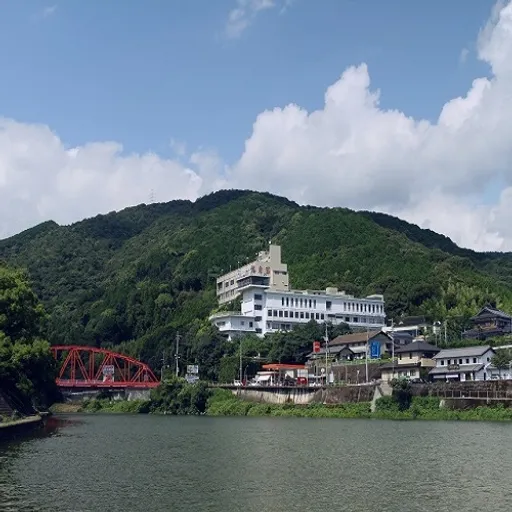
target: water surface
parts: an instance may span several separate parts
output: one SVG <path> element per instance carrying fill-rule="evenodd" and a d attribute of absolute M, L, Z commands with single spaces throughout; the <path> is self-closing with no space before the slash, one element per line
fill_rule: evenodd
<path fill-rule="evenodd" d="M 255 512 L 270 511 L 344 511 L 348 512 L 483 511 L 508 512 L 512 511 L 512 425 L 505 423 L 435 422 L 397 422 L 389 421 L 285 418 L 222 418 L 127 415 L 75 415 L 47 433 L 0 445 L 0 511 L 124 512 L 175 511 Z"/>

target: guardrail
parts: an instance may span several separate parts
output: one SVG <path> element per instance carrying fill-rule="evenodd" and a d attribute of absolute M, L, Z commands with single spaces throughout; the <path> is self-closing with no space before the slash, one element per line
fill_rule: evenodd
<path fill-rule="evenodd" d="M 433 396 L 441 398 L 473 399 L 498 400 L 512 400 L 512 396 L 506 393 L 495 391 L 485 391 L 471 390 L 467 391 L 461 390 L 443 390 L 433 389 L 429 396 Z"/>

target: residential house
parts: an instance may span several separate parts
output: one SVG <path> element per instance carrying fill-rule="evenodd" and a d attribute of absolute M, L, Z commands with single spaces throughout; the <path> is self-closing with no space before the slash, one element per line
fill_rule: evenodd
<path fill-rule="evenodd" d="M 487 306 L 483 308 L 474 316 L 470 320 L 472 324 L 471 328 L 463 333 L 463 337 L 467 339 L 477 339 L 484 340 L 492 337 L 501 336 L 512 332 L 512 316 L 500 310 Z"/>
<path fill-rule="evenodd" d="M 327 348 L 328 353 L 328 357 L 333 358 L 352 360 L 359 359 L 365 359 L 367 350 L 369 359 L 379 359 L 385 355 L 390 356 L 393 352 L 393 342 L 390 335 L 380 330 L 374 330 L 366 332 L 356 332 L 339 336 L 330 341 Z M 308 359 L 325 358 L 325 344 L 320 352 L 308 354 Z"/>
<path fill-rule="evenodd" d="M 488 369 L 491 364 L 492 357 L 495 355 L 494 349 L 487 345 L 442 350 L 433 357 L 436 362 L 436 367 L 430 371 L 429 376 L 435 380 L 451 380 L 462 381 L 487 380 L 489 377 Z"/>
<path fill-rule="evenodd" d="M 436 361 L 433 359 L 436 354 L 440 352 L 440 349 L 423 341 L 416 341 L 407 345 L 396 348 L 395 353 L 396 358 L 394 361 L 387 363 L 381 367 L 381 376 L 382 380 L 389 381 L 395 378 L 421 379 L 426 378 L 430 370 L 436 366 Z"/>

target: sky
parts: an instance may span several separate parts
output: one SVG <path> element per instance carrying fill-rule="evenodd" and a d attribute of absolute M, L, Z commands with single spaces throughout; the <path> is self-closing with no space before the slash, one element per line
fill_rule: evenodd
<path fill-rule="evenodd" d="M 512 99 L 512 0 L 432 0 L 423 3 L 394 0 L 129 0 L 108 3 L 101 0 L 0 0 L 0 239 L 50 219 L 63 224 L 137 204 L 181 198 L 192 199 L 221 188 L 239 188 L 268 191 L 304 204 L 382 211 L 450 236 L 459 245 L 479 250 L 512 251 Z"/>

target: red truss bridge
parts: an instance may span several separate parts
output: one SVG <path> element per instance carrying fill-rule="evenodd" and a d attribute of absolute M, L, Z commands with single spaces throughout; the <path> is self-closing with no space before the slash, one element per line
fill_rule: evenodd
<path fill-rule="evenodd" d="M 79 388 L 83 389 L 106 388 L 134 388 L 145 389 L 157 387 L 160 383 L 148 365 L 128 356 L 113 352 L 109 350 L 92 347 L 70 345 L 68 346 L 52 346 L 51 350 L 54 357 L 60 365 L 58 376 L 56 380 L 57 385 L 62 388 Z"/>

